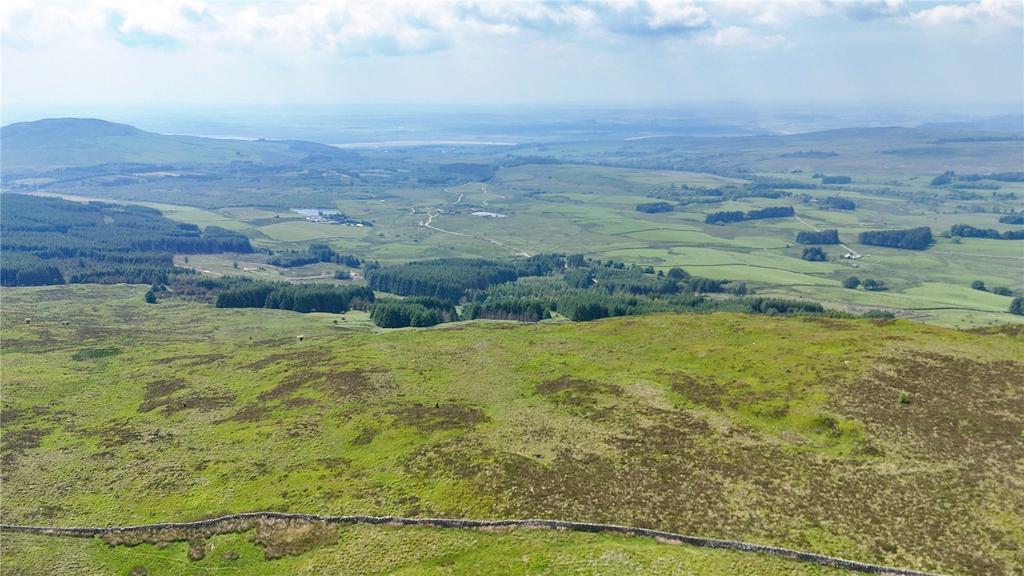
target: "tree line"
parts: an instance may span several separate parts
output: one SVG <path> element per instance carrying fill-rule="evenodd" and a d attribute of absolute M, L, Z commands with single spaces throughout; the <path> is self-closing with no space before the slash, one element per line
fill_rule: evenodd
<path fill-rule="evenodd" d="M 837 229 L 827 229 L 819 231 L 799 231 L 796 237 L 796 242 L 802 244 L 824 244 L 835 245 L 840 243 Z"/>
<path fill-rule="evenodd" d="M 858 242 L 865 245 L 889 247 L 902 249 L 923 250 L 929 247 L 934 241 L 931 229 L 927 227 L 918 227 L 913 229 L 868 231 L 860 233 L 858 237 Z"/>
<path fill-rule="evenodd" d="M 794 209 L 790 206 L 777 206 L 744 212 L 740 211 L 724 211 L 708 214 L 705 219 L 705 224 L 724 224 L 750 220 L 776 218 L 791 217 L 795 215 Z"/>
<path fill-rule="evenodd" d="M 1019 240 L 1024 239 L 1024 230 L 1015 230 L 1000 232 L 994 229 L 984 229 L 964 224 L 957 224 L 950 227 L 949 236 L 958 236 L 964 238 L 981 238 L 1001 240 Z"/>
<path fill-rule="evenodd" d="M 157 210 L 147 207 L 96 202 L 80 203 L 61 199 L 4 193 L 3 209 L 0 213 L 0 248 L 5 256 L 0 271 L 0 284 L 8 286 L 72 283 L 166 283 L 174 272 L 173 253 L 190 254 L 228 252 L 252 252 L 252 247 L 247 238 L 231 231 L 211 226 L 202 231 L 195 225 L 175 222 L 166 218 Z"/>
<path fill-rule="evenodd" d="M 224 287 L 216 295 L 215 306 L 219 308 L 266 308 L 288 310 L 305 313 L 314 312 L 342 313 L 352 309 L 370 309 L 374 301 L 374 292 L 365 286 L 342 286 L 327 284 L 298 284 L 276 283 L 238 279 L 229 279 L 224 281 Z"/>
<path fill-rule="evenodd" d="M 270 265 L 289 268 L 324 262 L 340 264 L 356 269 L 362 265 L 362 261 L 356 256 L 349 254 L 340 254 L 325 244 L 311 244 L 305 251 L 290 250 L 276 253 L 266 261 Z"/>

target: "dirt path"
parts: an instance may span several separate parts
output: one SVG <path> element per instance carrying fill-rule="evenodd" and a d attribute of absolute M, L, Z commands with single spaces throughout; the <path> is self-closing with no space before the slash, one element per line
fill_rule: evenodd
<path fill-rule="evenodd" d="M 158 531 L 181 531 L 183 538 L 244 531 L 254 528 L 254 522 L 278 520 L 335 524 L 357 524 L 419 526 L 466 529 L 522 528 L 566 530 L 593 533 L 606 533 L 654 539 L 660 542 L 771 555 L 836 568 L 869 573 L 908 576 L 933 576 L 924 572 L 883 566 L 779 547 L 767 546 L 739 541 L 705 538 L 637 527 L 558 520 L 532 519 L 514 519 L 484 520 L 441 518 L 411 518 L 387 516 L 330 516 L 310 514 L 267 512 L 249 512 L 193 522 L 124 526 L 92 527 L 30 526 L 26 525 L 0 524 L 0 532 L 72 537 L 92 537 L 130 533 L 142 533 Z"/>
<path fill-rule="evenodd" d="M 433 220 L 444 211 L 438 208 L 429 208 L 427 211 L 427 218 L 418 223 L 419 226 L 443 233 L 458 236 L 465 237 L 487 242 L 497 246 L 511 250 L 513 255 L 517 256 L 530 257 L 529 253 L 523 250 L 512 248 L 501 242 L 487 237 L 443 229 L 433 225 Z M 487 193 L 486 188 L 487 184 L 482 184 L 481 189 L 486 199 Z M 458 204 L 463 198 L 465 194 L 461 192 L 459 197 L 453 204 Z M 483 205 L 487 206 L 487 202 L 485 198 Z M 445 192 L 449 191 L 446 187 Z"/>

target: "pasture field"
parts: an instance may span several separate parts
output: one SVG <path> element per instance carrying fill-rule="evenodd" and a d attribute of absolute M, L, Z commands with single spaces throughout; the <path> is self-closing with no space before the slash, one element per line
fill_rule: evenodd
<path fill-rule="evenodd" d="M 1006 231 L 1016 227 L 998 222 L 999 212 L 1024 209 L 1024 183 L 986 180 L 959 188 L 929 186 L 934 176 L 954 167 L 960 175 L 1019 170 L 1022 157 L 1020 141 L 948 141 L 948 130 L 855 129 L 780 137 L 646 139 L 622 142 L 583 142 L 517 146 L 514 154 L 528 159 L 532 153 L 559 163 L 510 162 L 486 149 L 451 150 L 459 161 L 499 167 L 486 182 L 463 181 L 433 185 L 417 181 L 415 175 L 454 159 L 433 148 L 361 152 L 358 175 L 345 177 L 345 185 L 322 175 L 317 186 L 302 172 L 280 172 L 267 185 L 234 189 L 214 179 L 186 200 L 197 207 L 146 202 L 174 219 L 203 225 L 215 225 L 246 233 L 257 247 L 274 251 L 306 248 L 311 243 L 326 243 L 339 252 L 386 264 L 440 257 L 502 258 L 548 252 L 577 253 L 665 270 L 679 266 L 698 276 L 744 281 L 757 293 L 812 299 L 845 310 L 883 309 L 905 318 L 963 328 L 1024 321 L 1006 312 L 1013 298 L 968 289 L 978 279 L 988 287 L 1024 291 L 1024 241 L 939 237 L 955 223 Z M 636 211 L 635 206 L 687 188 L 693 193 L 714 188 L 742 186 L 763 178 L 793 182 L 787 197 L 692 202 L 680 201 L 673 212 L 650 214 Z M 860 231 L 931 226 L 937 242 L 924 252 L 863 246 L 855 242 Z M 836 228 L 843 243 L 866 257 L 855 261 L 842 259 L 845 247 L 824 246 L 828 262 L 802 261 L 803 245 L 794 243 L 798 231 Z M 708 213 L 730 210 L 745 211 L 779 205 L 793 206 L 799 218 L 756 220 L 723 225 L 704 224 Z M 330 208 L 375 225 L 363 228 L 307 222 L 290 208 Z M 131 201 L 150 198 L 158 188 L 124 189 L 92 186 L 84 191 Z M 852 276 L 884 281 L 885 291 L 841 290 L 842 281 Z M 837 195 L 857 203 L 854 211 L 823 209 L 822 199 Z M 814 174 L 850 175 L 851 184 L 824 187 Z M 323 269 L 286 272 L 282 277 L 313 278 Z M 215 273 L 232 273 L 211 261 L 205 269 Z M 807 150 L 828 152 L 820 157 L 799 156 Z M 500 214 L 500 218 L 474 216 L 473 211 Z M 178 199 L 186 190 L 178 188 L 166 197 Z"/>
<path fill-rule="evenodd" d="M 5 523 L 103 525 L 189 520 L 248 510 L 451 517 L 543 517 L 615 523 L 783 546 L 881 564 L 965 574 L 1010 574 L 1024 569 L 1024 487 L 1017 472 L 1024 457 L 1024 338 L 1011 327 L 972 333 L 905 321 L 780 318 L 731 314 L 638 316 L 583 323 L 547 321 L 532 325 L 478 320 L 426 329 L 379 330 L 362 313 L 304 314 L 262 309 L 221 309 L 172 299 L 146 305 L 143 286 L 70 285 L 3 289 L 4 381 L 2 449 Z M 239 551 L 241 572 L 301 571 L 359 556 L 352 551 L 402 541 L 401 553 L 365 559 L 368 571 L 421 573 L 500 566 L 510 573 L 621 572 L 670 564 L 707 573 L 826 573 L 795 563 L 602 536 L 523 532 L 491 533 L 347 527 L 321 548 L 267 563 L 244 534 L 216 537 L 200 545 L 210 552 L 202 562 L 185 560 L 187 546 L 111 548 L 96 541 L 4 536 L 4 571 L 34 573 L 63 565 L 70 574 L 143 566 L 153 575 L 164 565 L 219 569 L 223 549 Z"/>

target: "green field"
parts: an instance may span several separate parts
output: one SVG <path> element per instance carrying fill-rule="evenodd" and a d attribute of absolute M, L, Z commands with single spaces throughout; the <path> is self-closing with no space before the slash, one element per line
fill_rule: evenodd
<path fill-rule="evenodd" d="M 982 179 L 932 187 L 931 179 L 947 170 L 976 175 L 1020 171 L 1020 141 L 984 141 L 985 133 L 922 129 L 886 128 L 841 130 L 783 136 L 579 141 L 526 144 L 513 150 L 412 148 L 398 152 L 371 150 L 341 154 L 328 165 L 306 165 L 279 142 L 205 141 L 214 163 L 228 150 L 261 167 L 252 176 L 213 165 L 195 165 L 174 156 L 181 139 L 138 133 L 140 153 L 165 147 L 169 161 L 187 166 L 178 172 L 154 171 L 117 175 L 98 170 L 65 182 L 34 171 L 8 188 L 138 202 L 160 209 L 170 218 L 203 226 L 214 225 L 246 233 L 258 248 L 274 251 L 303 249 L 311 243 L 329 243 L 336 251 L 385 264 L 440 257 L 504 258 L 549 252 L 577 253 L 665 270 L 679 265 L 695 275 L 746 282 L 757 293 L 811 299 L 846 311 L 884 310 L 905 318 L 952 327 L 970 328 L 1024 320 L 1007 313 L 1011 298 L 968 288 L 977 279 L 989 287 L 1024 292 L 1024 241 L 939 237 L 955 223 L 1006 231 L 1015 227 L 997 222 L 1002 212 L 1024 210 L 1024 182 Z M 652 214 L 638 212 L 634 207 L 682 190 L 701 193 L 721 188 L 729 190 L 763 181 L 786 181 L 785 196 L 675 202 L 675 211 Z M 860 231 L 930 226 L 938 240 L 923 252 L 863 246 L 855 242 Z M 795 234 L 813 228 L 837 228 L 841 241 L 865 257 L 856 261 L 842 259 L 845 248 L 825 245 L 828 262 L 804 262 Z M 798 217 L 705 225 L 706 214 L 729 210 L 744 211 L 780 205 L 794 206 Z M 375 225 L 365 228 L 308 222 L 290 210 L 295 208 L 335 209 Z M 438 170 L 454 161 L 495 169 L 485 183 L 466 177 L 438 178 Z M 839 285 L 850 276 L 883 280 L 885 291 L 841 290 Z M 120 158 L 126 150 L 116 134 L 78 142 L 82 146 L 113 146 L 107 153 Z M 836 195 L 857 203 L 854 211 L 823 209 L 822 199 Z M 15 139 L 48 162 L 69 145 L 42 150 L 36 141 Z M 220 274 L 233 272 L 222 264 L 245 258 L 228 255 L 196 267 Z M 847 175 L 853 181 L 844 185 L 822 185 L 814 174 Z M 270 275 L 312 279 L 326 271 L 317 267 Z M 822 157 L 794 155 L 808 150 L 829 151 Z M 472 212 L 495 212 L 503 218 L 475 217 Z M 953 136 L 965 137 L 936 147 L 935 141 Z M 208 179 L 186 180 L 181 174 L 202 175 Z M 111 184 L 118 177 L 143 180 Z M 305 143 L 321 153 L 332 148 Z"/>
<path fill-rule="evenodd" d="M 1006 229 L 991 214 L 948 212 L 942 205 L 924 210 L 908 201 L 859 193 L 842 193 L 859 205 L 856 211 L 824 210 L 788 199 L 758 199 L 693 206 L 666 214 L 640 214 L 633 205 L 651 200 L 634 191 L 648 186 L 637 170 L 574 166 L 525 166 L 501 171 L 484 196 L 480 184 L 470 184 L 445 191 L 393 190 L 395 197 L 382 202 L 340 200 L 330 207 L 376 222 L 373 228 L 317 224 L 269 211 L 231 208 L 210 212 L 172 207 L 166 212 L 170 217 L 203 225 L 213 224 L 251 234 L 257 244 L 274 249 L 300 248 L 310 242 L 328 242 L 334 249 L 387 263 L 435 257 L 472 256 L 499 258 L 519 253 L 563 252 L 615 259 L 662 269 L 679 266 L 701 276 L 744 281 L 763 293 L 810 298 L 843 309 L 883 308 L 913 319 L 955 327 L 972 327 L 1024 320 L 1006 313 L 1011 298 L 968 289 L 972 280 L 983 280 L 987 286 L 1024 290 L 1024 242 L 965 238 L 955 243 L 942 237 L 927 251 L 900 250 L 858 245 L 855 236 L 864 230 L 931 225 L 937 234 L 955 223 Z M 866 257 L 855 262 L 838 258 L 846 251 L 838 246 L 825 246 L 831 261 L 822 264 L 799 259 L 803 246 L 794 243 L 796 232 L 814 227 L 838 229 L 843 242 Z M 746 210 L 782 204 L 794 205 L 806 224 L 794 219 L 774 219 L 719 226 L 703 224 L 705 213 L 722 210 Z M 505 218 L 481 218 L 464 212 L 439 214 L 432 225 L 455 235 L 420 226 L 430 211 L 441 207 L 449 213 L 461 193 L 461 205 L 505 214 Z M 885 292 L 836 290 L 848 276 L 882 279 L 888 284 Z M 653 177 L 697 187 L 713 184 L 716 177 L 705 174 L 652 172 Z M 815 198 L 835 193 L 827 191 L 799 191 Z"/>
<path fill-rule="evenodd" d="M 587 323 L 547 322 L 531 325 L 480 321 L 423 329 L 380 331 L 362 313 L 306 314 L 257 309 L 222 309 L 174 300 L 146 305 L 139 286 L 73 286 L 3 289 L 3 471 L 5 523 L 106 525 L 194 519 L 238 511 L 265 510 L 465 517 L 545 517 L 616 523 L 791 547 L 864 561 L 956 573 L 1013 573 L 1024 568 L 1024 488 L 1016 471 L 1024 456 L 1024 399 L 1021 382 L 1024 341 L 1017 332 L 968 333 L 903 321 L 778 318 L 725 314 L 628 317 Z M 367 571 L 502 568 L 505 572 L 564 573 L 563 566 L 580 566 L 579 571 L 631 572 L 675 562 L 693 572 L 820 573 L 802 565 L 602 536 L 409 531 L 425 542 L 393 556 L 367 558 Z M 65 560 L 66 573 L 102 573 L 105 567 L 156 566 L 184 554 L 184 545 L 112 549 L 93 541 L 4 536 L 4 571 L 47 572 Z M 245 536 L 215 537 L 209 546 L 237 548 L 255 566 L 248 573 L 310 570 L 378 541 L 403 540 L 406 529 L 345 529 L 338 545 L 263 566 Z M 191 567 L 220 566 L 214 554 Z M 529 556 L 521 570 L 515 558 Z"/>

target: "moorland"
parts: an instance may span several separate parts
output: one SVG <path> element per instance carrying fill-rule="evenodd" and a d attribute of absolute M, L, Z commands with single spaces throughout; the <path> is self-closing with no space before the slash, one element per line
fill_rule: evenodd
<path fill-rule="evenodd" d="M 165 135 L 100 120 L 54 119 L 2 127 L 2 174 L 3 522 L 61 526 L 107 526 L 193 520 L 252 510 L 421 517 L 552 518 L 620 524 L 784 547 L 904 568 L 963 574 L 1013 574 L 1023 570 L 1024 352 L 1024 142 L 1021 132 L 963 125 L 841 129 L 792 134 L 695 130 L 666 134 L 632 126 L 579 137 L 580 131 L 445 132 L 432 143 L 337 146 L 303 140 L 237 140 Z M 824 574 L 834 570 L 789 560 L 609 535 L 521 530 L 488 532 L 388 526 L 261 526 L 253 530 L 120 545 L 109 540 L 4 533 L 3 570 L 15 574 L 343 573 L 406 572 Z"/>

